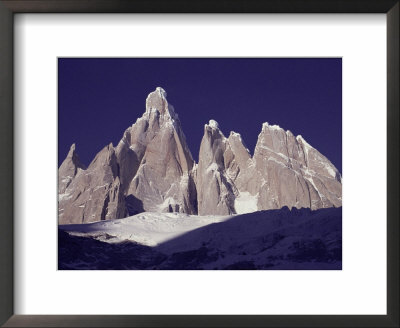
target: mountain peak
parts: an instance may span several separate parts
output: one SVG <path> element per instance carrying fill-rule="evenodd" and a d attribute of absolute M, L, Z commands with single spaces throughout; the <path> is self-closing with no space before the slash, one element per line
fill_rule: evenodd
<path fill-rule="evenodd" d="M 165 99 L 167 98 L 167 94 L 165 90 L 161 87 L 157 87 L 156 90 L 156 92 L 158 92 L 160 96 L 161 97 Z"/>
<path fill-rule="evenodd" d="M 68 150 L 67 158 L 74 158 L 76 155 L 75 156 L 76 152 L 76 145 L 74 142 L 70 147 L 69 152 Z"/>
<path fill-rule="evenodd" d="M 230 131 L 229 139 L 230 138 L 237 138 L 241 140 L 242 139 L 240 133 L 238 133 L 234 131 Z"/>
<path fill-rule="evenodd" d="M 177 116 L 174 109 L 172 105 L 168 104 L 167 97 L 167 92 L 161 87 L 157 87 L 155 91 L 151 92 L 148 96 L 146 100 L 146 112 L 147 114 L 151 114 L 152 112 L 157 111 L 163 116 L 166 114 L 166 117 L 172 119 L 172 120 L 177 119 Z"/>
<path fill-rule="evenodd" d="M 163 88 L 157 86 L 156 90 L 152 91 L 147 97 L 146 102 L 146 111 L 150 111 L 154 109 L 158 110 L 160 113 L 164 113 L 168 107 L 168 103 L 166 97 L 167 93 L 166 92 Z"/>
<path fill-rule="evenodd" d="M 218 122 L 212 119 L 208 121 L 210 122 L 209 123 L 208 125 L 212 128 L 219 129 L 219 125 Z"/>
<path fill-rule="evenodd" d="M 70 159 L 74 165 L 78 168 L 86 169 L 84 168 L 86 168 L 84 164 L 81 163 L 78 155 L 76 151 L 76 145 L 74 142 L 70 147 L 70 149 L 67 155 L 67 158 L 65 159 Z"/>
<path fill-rule="evenodd" d="M 262 125 L 262 130 L 264 131 L 265 129 L 274 130 L 284 130 L 278 125 L 271 125 L 267 122 L 264 122 Z"/>
<path fill-rule="evenodd" d="M 74 142 L 70 148 L 70 149 L 66 158 L 61 165 L 59 169 L 59 193 L 61 194 L 65 192 L 65 190 L 71 182 L 73 178 L 77 175 L 79 169 L 84 170 L 86 169 L 86 165 L 82 164 L 76 151 L 76 146 Z"/>

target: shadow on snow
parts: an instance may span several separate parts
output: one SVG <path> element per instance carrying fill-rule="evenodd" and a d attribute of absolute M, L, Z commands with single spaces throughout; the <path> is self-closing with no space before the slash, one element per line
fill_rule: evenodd
<path fill-rule="evenodd" d="M 59 270 L 85 270 L 89 269 L 104 270 L 113 269 L 117 270 L 154 269 L 178 270 L 215 269 L 238 270 L 342 270 L 342 208 L 331 208 L 312 211 L 308 209 L 284 209 L 262 211 L 235 216 L 226 221 L 212 224 L 196 229 L 154 247 L 145 246 L 131 241 L 116 243 L 109 243 L 89 237 L 73 236 L 59 229 L 58 249 Z M 91 232 L 91 224 L 85 226 L 85 232 Z"/>

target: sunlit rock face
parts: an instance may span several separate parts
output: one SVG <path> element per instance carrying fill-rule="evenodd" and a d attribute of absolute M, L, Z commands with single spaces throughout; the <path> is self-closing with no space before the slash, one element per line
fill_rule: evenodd
<path fill-rule="evenodd" d="M 198 215 L 208 215 L 212 214 L 221 215 L 233 214 L 236 213 L 234 208 L 235 192 L 234 185 L 227 175 L 225 165 L 226 161 L 232 161 L 233 154 L 225 137 L 219 129 L 216 121 L 210 119 L 210 122 L 204 126 L 204 135 L 201 142 L 199 156 L 199 162 L 197 172 Z M 227 152 L 230 152 L 229 159 L 226 156 Z"/>
<path fill-rule="evenodd" d="M 258 209 L 267 209 L 280 208 L 284 206 L 301 208 L 308 207 L 312 209 L 341 206 L 341 196 L 342 192 L 341 177 L 338 171 L 328 159 L 311 146 L 300 136 L 295 137 L 290 131 L 286 131 L 278 126 L 264 123 L 257 142 L 253 158 L 256 169 L 262 178 L 259 186 Z"/>
<path fill-rule="evenodd" d="M 125 201 L 119 178 L 119 168 L 113 146 L 110 144 L 101 150 L 96 156 L 87 169 L 78 169 L 77 173 L 66 188 L 63 193 L 59 192 L 59 224 L 81 223 L 85 223 L 109 219 L 122 218 L 126 216 L 126 210 Z"/>
<path fill-rule="evenodd" d="M 101 150 L 87 168 L 80 161 L 74 144 L 59 169 L 58 187 L 59 195 L 59 224 L 82 223 L 121 218 L 142 212 L 176 212 L 203 215 L 230 215 L 284 207 L 311 208 L 339 207 L 342 203 L 342 192 L 341 175 L 329 160 L 306 142 L 302 136 L 296 136 L 276 125 L 263 124 L 253 155 L 246 147 L 241 135 L 232 131 L 226 138 L 216 120 L 211 120 L 205 126 L 199 154 L 199 164 L 195 163 L 186 142 L 179 118 L 174 109 L 168 102 L 166 91 L 159 87 L 146 98 L 144 114 L 124 132 L 122 138 L 116 147 L 111 144 Z"/>
<path fill-rule="evenodd" d="M 302 136 L 295 137 L 290 131 L 286 131 L 278 126 L 264 123 L 255 148 L 254 156 L 252 158 L 239 133 L 231 132 L 228 139 L 224 136 L 216 122 L 212 120 L 205 128 L 200 150 L 197 177 L 198 206 L 200 215 L 213 214 L 236 214 L 260 210 L 275 209 L 284 207 L 309 208 L 314 209 L 341 206 L 342 187 L 340 174 L 330 161 L 307 143 Z"/>
<path fill-rule="evenodd" d="M 194 168 L 195 164 L 186 142 L 178 116 L 166 98 L 166 92 L 161 88 L 157 88 L 154 92 L 150 93 L 146 100 L 146 111 L 134 124 L 125 131 L 121 140 L 115 149 L 111 144 L 98 153 L 87 169 L 82 165 L 73 145 L 67 157 L 59 169 L 59 220 L 61 224 L 90 222 L 101 220 L 121 218 L 133 214 L 145 211 L 164 212 L 179 212 L 191 214 L 197 214 L 197 197 L 194 179 Z"/>
<path fill-rule="evenodd" d="M 146 112 L 131 127 L 126 130 L 122 139 L 117 147 L 116 152 L 121 169 L 121 179 L 122 187 L 128 199 L 135 200 L 128 204 L 131 212 L 145 211 L 178 212 L 193 214 L 197 213 L 196 197 L 196 191 L 192 173 L 194 161 L 186 143 L 179 119 L 173 108 L 166 99 L 166 92 L 161 88 L 157 88 L 154 92 L 150 93 L 146 101 Z"/>
<path fill-rule="evenodd" d="M 67 156 L 61 165 L 59 169 L 58 180 L 58 190 L 59 194 L 64 193 L 67 188 L 80 170 L 87 169 L 81 162 L 79 156 L 76 152 L 76 147 L 74 143 L 70 148 L 69 152 L 68 152 Z"/>

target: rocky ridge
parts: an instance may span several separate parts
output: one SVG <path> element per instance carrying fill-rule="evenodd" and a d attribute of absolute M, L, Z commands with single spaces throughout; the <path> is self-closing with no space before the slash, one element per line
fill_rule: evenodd
<path fill-rule="evenodd" d="M 329 160 L 306 142 L 302 136 L 296 136 L 276 125 L 263 124 L 254 152 L 252 157 L 239 133 L 231 132 L 228 138 L 224 136 L 217 122 L 212 120 L 204 126 L 204 135 L 201 142 L 198 165 L 194 161 L 187 144 L 179 119 L 172 105 L 168 103 L 165 90 L 158 88 L 146 98 L 146 111 L 135 123 L 126 130 L 117 146 L 109 145 L 99 152 L 87 168 L 81 163 L 73 145 L 59 169 L 59 224 L 83 223 L 121 218 L 142 212 L 176 212 L 203 215 L 226 215 L 280 208 L 284 206 L 315 209 L 341 206 L 341 175 Z"/>

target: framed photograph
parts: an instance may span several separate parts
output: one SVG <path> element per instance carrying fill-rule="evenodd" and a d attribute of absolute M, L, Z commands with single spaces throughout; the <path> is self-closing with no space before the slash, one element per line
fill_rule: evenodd
<path fill-rule="evenodd" d="M 342 270 L 342 180 L 341 176 L 342 134 L 342 58 L 334 58 L 90 58 L 58 58 L 58 193 L 58 270 Z M 313 143 L 319 143 L 326 156 L 313 147 Z M 287 130 L 266 120 L 284 125 Z"/>
<path fill-rule="evenodd" d="M 4 154 L 1 159 L 1 322 L 5 326 L 251 326 L 282 327 L 317 326 L 399 327 L 398 299 L 399 79 L 399 1 L 306 2 L 291 0 L 280 2 L 252 2 L 208 3 L 113 1 L 1 1 L 1 144 Z"/>

